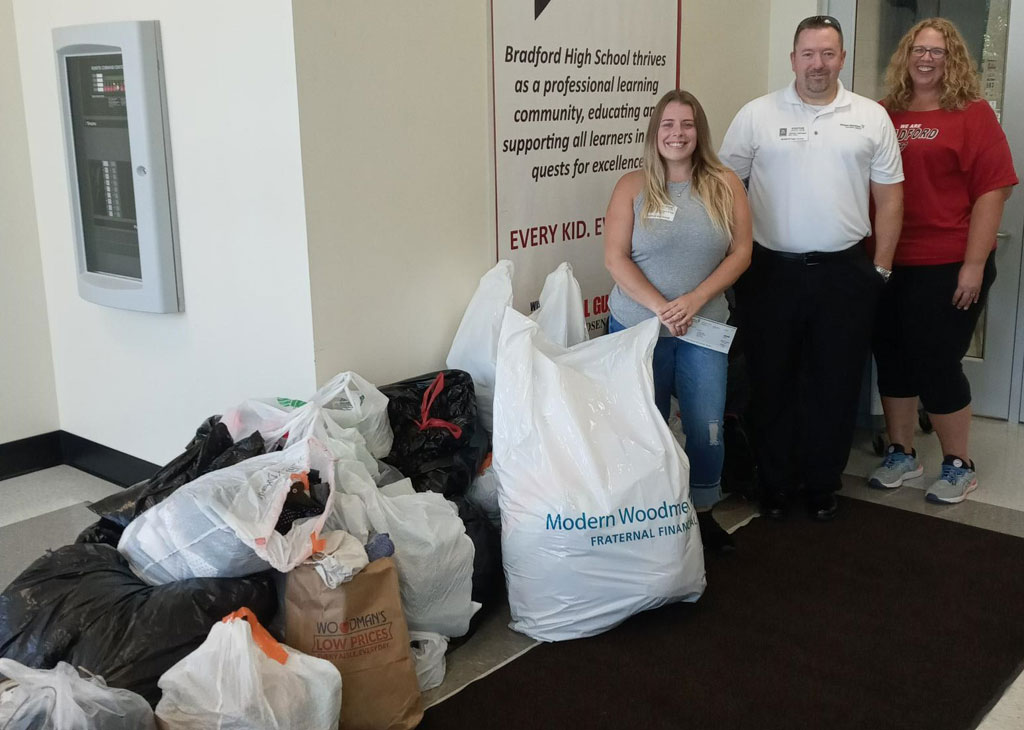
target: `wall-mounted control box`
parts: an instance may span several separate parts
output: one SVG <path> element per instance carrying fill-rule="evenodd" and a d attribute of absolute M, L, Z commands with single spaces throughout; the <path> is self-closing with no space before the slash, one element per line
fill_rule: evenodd
<path fill-rule="evenodd" d="M 79 293 L 84 299 L 106 306 L 150 312 L 183 312 L 181 272 L 174 201 L 172 170 L 158 21 L 108 23 L 58 28 L 53 33 L 59 75 L 76 251 Z"/>

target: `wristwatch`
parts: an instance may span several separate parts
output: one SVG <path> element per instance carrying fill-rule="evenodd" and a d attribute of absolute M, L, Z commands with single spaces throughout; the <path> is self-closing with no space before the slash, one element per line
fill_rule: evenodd
<path fill-rule="evenodd" d="M 874 269 L 875 267 L 876 272 L 881 276 L 884 282 L 888 282 L 893 271 L 875 263 Z"/>

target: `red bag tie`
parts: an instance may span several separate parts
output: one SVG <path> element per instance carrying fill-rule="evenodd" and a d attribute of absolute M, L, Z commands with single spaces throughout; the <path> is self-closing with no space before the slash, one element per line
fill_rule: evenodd
<path fill-rule="evenodd" d="M 421 406 L 421 419 L 415 422 L 421 431 L 431 428 L 445 428 L 457 439 L 461 438 L 462 430 L 458 425 L 438 418 L 429 418 L 429 412 L 434 402 L 443 389 L 444 385 L 444 376 L 442 370 L 437 376 L 425 392 Z"/>

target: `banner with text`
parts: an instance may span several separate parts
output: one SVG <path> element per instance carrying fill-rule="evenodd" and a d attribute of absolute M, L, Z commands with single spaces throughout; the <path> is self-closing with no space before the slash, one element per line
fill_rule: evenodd
<path fill-rule="evenodd" d="M 545 277 L 563 261 L 569 261 L 582 288 L 585 312 L 592 336 L 606 331 L 607 297 L 613 283 L 604 266 L 603 241 L 604 214 L 613 186 L 624 173 L 639 169 L 649 116 L 660 97 L 675 87 L 678 70 L 680 0 L 492 0 L 497 226 L 497 255 L 515 263 L 514 295 L 517 308 L 528 311 L 535 304 Z"/>

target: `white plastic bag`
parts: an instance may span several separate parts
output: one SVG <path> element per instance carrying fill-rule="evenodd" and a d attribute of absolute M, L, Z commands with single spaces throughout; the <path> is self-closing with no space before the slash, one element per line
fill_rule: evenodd
<path fill-rule="evenodd" d="M 287 437 L 290 443 L 310 435 L 302 426 L 309 427 L 313 422 L 308 416 L 308 412 L 322 410 L 338 427 L 356 429 L 363 437 L 366 447 L 373 456 L 382 457 L 390 453 L 393 437 L 387 413 L 388 398 L 371 383 L 354 372 L 344 372 L 337 375 L 305 401 L 285 398 L 251 399 L 225 411 L 221 419 L 235 441 L 259 431 L 265 439 L 269 451 L 283 438 Z"/>
<path fill-rule="evenodd" d="M 445 655 L 448 644 L 448 638 L 437 633 L 412 631 L 410 637 L 412 656 L 415 663 L 420 690 L 424 692 L 435 688 L 443 683 L 446 672 L 446 662 Z"/>
<path fill-rule="evenodd" d="M 208 473 L 181 487 L 165 500 L 144 512 L 127 526 L 118 545 L 118 551 L 125 556 L 140 577 L 154 585 L 196 577 L 239 577 L 274 568 L 285 573 L 306 559 L 312 552 L 311 536 L 322 531 L 334 505 L 334 457 L 321 441 L 309 438 L 281 451 L 254 457 L 229 467 Z M 331 486 L 324 513 L 296 520 L 285 536 L 274 530 L 295 474 L 317 469 L 323 482 Z"/>
<path fill-rule="evenodd" d="M 461 321 L 446 361 L 447 367 L 467 371 L 472 376 L 478 405 L 478 418 L 489 433 L 493 431 L 493 406 L 497 349 L 505 310 L 513 305 L 513 280 L 514 267 L 511 261 L 502 260 L 482 277 Z M 568 262 L 563 262 L 545 280 L 539 299 L 539 308 L 531 315 L 552 342 L 571 347 L 588 339 L 581 289 Z"/>
<path fill-rule="evenodd" d="M 342 699 L 342 679 L 337 669 L 327 661 L 301 653 L 275 641 L 245 608 L 214 626 L 202 645 L 163 674 L 158 683 L 163 695 L 156 708 L 157 718 L 170 730 L 337 730 Z"/>
<path fill-rule="evenodd" d="M 306 439 L 313 438 L 328 446 L 333 455 L 337 458 L 355 459 L 361 461 L 375 480 L 379 477 L 378 460 L 369 452 L 363 434 L 355 428 L 341 426 L 328 414 L 327 410 L 314 402 L 309 402 L 291 412 L 289 420 L 272 430 L 266 431 L 263 435 L 268 451 L 278 446 L 288 447 Z"/>
<path fill-rule="evenodd" d="M 279 429 L 291 419 L 291 413 L 306 402 L 285 398 L 261 398 L 259 399 L 249 399 L 231 408 L 226 409 L 221 417 L 221 421 L 228 430 L 233 440 L 238 441 L 260 431 L 262 435 Z M 275 444 L 267 443 L 268 450 Z"/>
<path fill-rule="evenodd" d="M 10 682 L 0 682 L 0 728 L 31 728 L 35 730 L 152 730 L 156 727 L 153 712 L 144 698 L 129 690 L 107 687 L 102 677 L 95 676 L 84 678 L 69 664 L 60 661 L 54 669 L 35 669 L 27 667 L 11 659 L 0 659 L 0 676 L 9 678 Z"/>
<path fill-rule="evenodd" d="M 498 490 L 499 480 L 492 464 L 475 478 L 465 496 L 468 501 L 480 507 L 491 522 L 500 526 L 500 509 L 498 499 Z"/>
<path fill-rule="evenodd" d="M 410 630 L 431 631 L 448 636 L 461 636 L 468 631 L 470 620 L 480 605 L 471 600 L 473 564 L 475 549 L 455 506 L 441 495 L 433 492 L 406 494 L 390 497 L 380 492 L 360 462 L 339 460 L 336 466 L 336 485 L 345 502 L 342 508 L 334 510 L 324 528 L 345 530 L 365 543 L 372 532 L 388 533 L 395 547 L 394 557 L 398 571 L 402 603 Z M 408 479 L 390 487 L 408 486 Z"/>
<path fill-rule="evenodd" d="M 480 422 L 489 433 L 492 429 L 492 410 L 496 353 L 504 310 L 513 304 L 512 279 L 515 267 L 511 261 L 502 260 L 483 276 L 465 312 L 446 360 L 447 368 L 464 370 L 472 376 L 478 407 L 477 411 Z"/>
<path fill-rule="evenodd" d="M 560 640 L 589 636 L 610 629 L 634 613 L 679 600 L 695 601 L 705 586 L 702 546 L 688 489 L 688 461 L 654 405 L 651 360 L 660 325 L 656 318 L 631 328 L 566 350 L 547 341 L 537 324 L 511 309 L 506 311 L 499 348 L 495 405 L 494 465 L 499 477 L 503 557 L 514 629 L 540 640 Z"/>
<path fill-rule="evenodd" d="M 344 428 L 355 428 L 363 435 L 367 447 L 373 456 L 383 458 L 391 452 L 393 434 L 387 412 L 388 398 L 371 383 L 354 372 L 341 372 L 310 397 L 310 402 L 320 405 L 337 424 Z"/>
<path fill-rule="evenodd" d="M 334 589 L 338 586 L 349 581 L 369 564 L 369 560 L 363 543 L 349 533 L 342 531 L 327 531 L 314 546 L 316 550 L 304 564 L 311 565 L 328 589 Z"/>
<path fill-rule="evenodd" d="M 581 288 L 573 273 L 571 264 L 564 262 L 546 277 L 539 299 L 539 308 L 530 315 L 531 319 L 537 323 L 548 340 L 563 347 L 570 348 L 589 339 L 583 308 L 583 298 Z"/>

